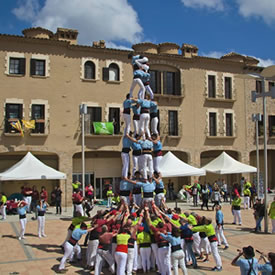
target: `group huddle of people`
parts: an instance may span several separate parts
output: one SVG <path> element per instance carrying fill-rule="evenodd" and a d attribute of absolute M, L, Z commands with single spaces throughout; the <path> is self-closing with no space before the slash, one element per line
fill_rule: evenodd
<path fill-rule="evenodd" d="M 162 201 L 159 208 L 153 201 L 149 201 L 144 198 L 140 206 L 134 203 L 127 203 L 122 199 L 120 205 L 109 210 L 103 211 L 98 211 L 96 215 L 91 218 L 85 217 L 78 212 L 68 230 L 67 238 L 62 245 L 64 252 L 58 271 L 60 273 L 66 273 L 65 264 L 68 259 L 72 262 L 76 259 L 81 260 L 81 249 L 78 243 L 82 235 L 88 234 L 88 245 L 86 253 L 86 268 L 90 269 L 94 269 L 94 274 L 99 275 L 103 268 L 107 262 L 110 272 L 118 274 L 131 274 L 141 269 L 144 273 L 152 270 L 157 271 L 163 275 L 171 274 L 172 268 L 175 275 L 178 275 L 178 267 L 180 267 L 184 275 L 188 273 L 186 266 L 194 268 L 198 268 L 197 257 L 205 262 L 209 262 L 209 254 L 212 253 L 214 259 L 214 263 L 213 271 L 222 271 L 222 261 L 217 247 L 224 243 L 224 249 L 228 249 L 228 244 L 223 232 L 223 214 L 221 210 L 221 206 L 216 206 L 216 229 L 214 226 L 211 219 L 204 216 L 200 216 L 196 213 L 182 212 L 180 208 L 171 209 Z M 85 221 L 92 221 L 87 225 Z"/>

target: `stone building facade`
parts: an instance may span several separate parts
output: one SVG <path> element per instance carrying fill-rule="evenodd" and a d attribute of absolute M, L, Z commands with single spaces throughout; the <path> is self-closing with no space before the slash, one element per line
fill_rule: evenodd
<path fill-rule="evenodd" d="M 44 163 L 67 174 L 67 181 L 30 181 L 29 185 L 46 186 L 50 193 L 56 184 L 61 184 L 66 204 L 71 204 L 72 181 L 81 180 L 82 167 L 81 162 L 81 118 L 79 108 L 81 104 L 87 104 L 89 113 L 85 117 L 85 134 L 86 182 L 95 185 L 97 198 L 104 197 L 104 183 L 111 183 L 116 187 L 119 182 L 121 174 L 121 162 L 120 157 L 123 123 L 121 115 L 122 103 L 129 90 L 132 80 L 132 65 L 128 55 L 131 51 L 106 48 L 104 41 L 94 42 L 92 46 L 77 45 L 77 30 L 58 28 L 56 33 L 39 27 L 23 30 L 23 36 L 0 34 L 0 81 L 1 85 L 0 102 L 1 137 L 0 144 L 0 173 L 19 161 L 29 150 Z M 255 124 L 251 118 L 253 113 L 262 113 L 261 99 L 255 103 L 251 103 L 251 91 L 256 89 L 261 93 L 259 80 L 247 75 L 251 73 L 260 73 L 263 68 L 257 66 L 259 60 L 234 53 L 230 53 L 218 59 L 199 56 L 197 47 L 189 44 L 162 43 L 157 45 L 150 43 L 133 44 L 133 52 L 148 56 L 150 62 L 151 84 L 159 109 L 159 129 L 165 152 L 171 151 L 182 160 L 194 166 L 201 167 L 224 151 L 242 162 L 256 166 L 255 139 Z M 267 101 L 269 187 L 275 187 L 275 172 L 271 165 L 275 159 L 275 105 L 269 97 Z M 97 135 L 93 133 L 92 123 L 97 121 L 105 122 L 112 121 L 115 126 L 114 135 Z M 23 138 L 10 124 L 22 119 L 35 121 L 36 129 L 26 130 Z M 19 192 L 22 182 L 1 182 L 1 190 L 9 195 L 14 192 Z M 173 178 L 176 191 L 185 183 L 192 181 L 192 178 Z M 262 126 L 260 123 L 260 168 L 263 172 L 263 149 Z M 220 176 L 207 174 L 200 182 L 212 182 Z M 239 181 L 241 175 L 232 175 L 224 177 L 228 182 Z M 266 81 L 266 90 L 275 83 Z M 242 175 L 251 179 L 255 175 Z"/>

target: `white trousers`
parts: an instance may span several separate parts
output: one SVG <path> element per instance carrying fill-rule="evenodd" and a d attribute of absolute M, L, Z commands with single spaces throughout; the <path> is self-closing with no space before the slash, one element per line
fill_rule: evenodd
<path fill-rule="evenodd" d="M 244 196 L 244 202 L 243 200 L 244 205 L 244 209 L 249 209 L 250 207 L 250 197 L 248 196 Z"/>
<path fill-rule="evenodd" d="M 218 245 L 217 241 L 213 241 L 215 242 L 210 242 L 211 250 L 213 255 L 214 261 L 215 259 L 216 266 L 217 268 L 221 268 L 222 267 L 222 263 L 221 258 L 218 251 L 218 246 L 216 245 Z"/>
<path fill-rule="evenodd" d="M 109 250 L 105 250 L 99 249 L 97 251 L 95 267 L 94 275 L 100 275 L 102 270 L 103 265 L 105 261 L 109 264 L 109 269 L 112 274 L 116 273 L 115 272 L 115 264 L 114 259 Z"/>
<path fill-rule="evenodd" d="M 26 226 L 27 222 L 27 218 L 24 218 L 19 220 L 20 222 L 21 229 L 20 233 L 20 237 L 23 238 L 25 234 Z"/>
<path fill-rule="evenodd" d="M 76 212 L 80 212 L 82 217 L 83 215 L 84 217 L 84 212 L 83 208 L 82 203 L 80 204 L 75 204 L 75 206 Z"/>
<path fill-rule="evenodd" d="M 162 275 L 170 275 L 171 273 L 171 269 L 170 252 L 170 247 L 160 247 L 162 248 L 158 248 L 158 255 L 160 267 L 159 266 L 159 271 L 161 274 Z"/>
<path fill-rule="evenodd" d="M 31 203 L 32 199 L 32 196 L 27 196 L 23 198 L 25 199 L 24 200 L 27 204 L 28 205 L 27 212 L 30 212 Z"/>
<path fill-rule="evenodd" d="M 158 135 L 159 134 L 157 128 L 159 120 L 158 117 L 155 117 L 151 119 L 151 132 Z"/>
<path fill-rule="evenodd" d="M 184 275 L 188 275 L 185 263 L 185 255 L 183 251 L 184 250 L 179 250 L 174 252 L 171 255 L 172 265 L 173 267 L 174 275 L 178 275 L 178 267 L 179 265 Z"/>
<path fill-rule="evenodd" d="M 145 92 L 149 94 L 150 95 L 150 99 L 153 100 L 154 96 L 154 94 L 150 86 L 151 85 L 146 85 L 145 88 Z"/>
<path fill-rule="evenodd" d="M 234 219 L 234 223 L 237 223 L 237 219 L 238 220 L 238 224 L 241 225 L 242 223 L 241 214 L 241 210 L 233 210 Z"/>
<path fill-rule="evenodd" d="M 140 89 L 138 94 L 138 98 L 140 99 L 144 99 L 145 92 L 145 88 L 143 83 L 141 79 L 139 78 L 135 78 L 134 80 L 133 78 L 132 84 L 130 88 L 130 98 L 134 97 L 133 96 L 133 91 L 136 85 L 139 85 Z"/>
<path fill-rule="evenodd" d="M 45 229 L 45 216 L 39 216 L 37 217 L 38 223 L 38 237 L 45 236 L 45 231 L 44 233 Z"/>
<path fill-rule="evenodd" d="M 74 246 L 72 245 L 68 242 L 66 242 L 64 246 L 64 256 L 62 258 L 59 266 L 59 270 L 61 270 L 65 268 L 65 264 L 67 259 L 69 259 L 69 261 L 72 261 L 75 254 L 76 254 L 78 259 L 81 259 L 81 249 L 79 245 L 77 244 Z"/>
<path fill-rule="evenodd" d="M 127 275 L 132 275 L 133 270 L 137 271 L 138 258 L 137 260 L 138 256 L 137 244 L 135 241 L 134 248 L 128 248 L 127 265 Z"/>
<path fill-rule="evenodd" d="M 147 179 L 148 175 L 149 175 L 150 178 L 152 178 L 153 172 L 153 162 L 152 155 L 150 154 L 142 154 L 139 158 L 139 163 L 140 171 L 144 179 Z"/>
<path fill-rule="evenodd" d="M 99 240 L 89 240 L 87 249 L 86 254 L 87 266 L 89 266 L 93 267 L 95 264 L 97 252 L 98 244 L 99 244 Z"/>
<path fill-rule="evenodd" d="M 125 275 L 126 266 L 127 260 L 127 253 L 119 252 L 116 251 L 115 254 L 115 260 L 117 265 L 117 269 L 116 274 L 119 275 Z"/>
<path fill-rule="evenodd" d="M 144 273 L 148 271 L 150 271 L 151 263 L 150 261 L 151 257 L 151 247 L 142 247 L 141 246 L 140 251 L 142 266 Z"/>
<path fill-rule="evenodd" d="M 134 175 L 136 171 L 139 171 L 139 157 L 141 156 L 138 156 L 132 155 L 132 165 L 133 163 L 132 175 Z"/>
<path fill-rule="evenodd" d="M 161 156 L 156 156 L 158 157 L 154 157 L 153 160 L 153 167 L 154 171 L 158 172 L 159 174 L 160 171 L 159 166 L 161 161 L 163 157 Z"/>
<path fill-rule="evenodd" d="M 145 135 L 146 133 L 149 138 L 151 137 L 149 126 L 150 120 L 150 114 L 148 113 L 142 113 L 140 116 L 140 134 L 144 136 L 142 137 L 145 138 Z"/>
<path fill-rule="evenodd" d="M 133 200 L 135 204 L 137 204 L 140 208 L 142 204 L 142 194 L 133 194 Z"/>
<path fill-rule="evenodd" d="M 160 194 L 156 194 L 154 200 L 155 198 L 155 203 L 157 207 L 160 207 L 163 199 L 165 202 L 165 197 L 164 193 L 158 193 Z"/>
<path fill-rule="evenodd" d="M 228 243 L 224 235 L 223 227 L 221 225 L 218 229 L 218 226 L 216 226 L 215 231 L 216 231 L 216 235 L 218 240 L 218 245 L 221 245 L 222 241 L 224 245 L 227 246 L 228 246 Z"/>
<path fill-rule="evenodd" d="M 160 267 L 158 256 L 158 245 L 155 243 L 151 243 L 151 250 L 152 248 L 151 259 L 152 259 L 151 262 L 151 267 L 154 268 L 155 268 L 156 264 L 157 266 L 160 271 L 160 269 L 159 265 Z"/>
<path fill-rule="evenodd" d="M 211 250 L 210 243 L 208 239 L 208 237 L 204 237 L 206 238 L 201 238 L 200 247 L 199 246 L 201 253 L 203 249 L 204 251 L 204 253 L 208 255 L 210 254 Z"/>
<path fill-rule="evenodd" d="M 194 253 L 196 253 L 200 255 L 200 250 L 199 246 L 200 248 L 200 243 L 201 239 L 199 235 L 199 232 L 197 232 L 193 234 L 193 249 Z"/>
<path fill-rule="evenodd" d="M 131 129 L 131 116 L 132 115 L 123 113 L 124 123 L 125 121 L 124 135 L 129 134 L 129 133 Z"/>
<path fill-rule="evenodd" d="M 271 219 L 272 225 L 272 233 L 275 233 L 275 219 Z"/>
<path fill-rule="evenodd" d="M 140 120 L 133 120 L 134 132 L 134 136 L 137 135 L 141 134 L 140 133 Z"/>
<path fill-rule="evenodd" d="M 130 161 L 129 153 L 123 153 L 122 151 L 121 155 L 122 163 L 122 177 L 128 178 L 129 165 Z"/>
<path fill-rule="evenodd" d="M 0 212 L 2 216 L 2 219 L 5 220 L 6 218 L 6 205 L 2 205 L 0 208 Z"/>

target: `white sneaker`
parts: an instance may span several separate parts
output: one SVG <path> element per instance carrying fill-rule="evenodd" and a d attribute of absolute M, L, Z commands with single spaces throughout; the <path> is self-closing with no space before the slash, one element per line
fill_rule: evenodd
<path fill-rule="evenodd" d="M 21 240 L 23 238 L 19 237 L 18 236 L 18 240 Z"/>
<path fill-rule="evenodd" d="M 43 234 L 42 237 L 47 237 L 47 235 Z"/>
<path fill-rule="evenodd" d="M 24 236 L 22 236 L 22 239 L 26 239 L 26 237 Z"/>

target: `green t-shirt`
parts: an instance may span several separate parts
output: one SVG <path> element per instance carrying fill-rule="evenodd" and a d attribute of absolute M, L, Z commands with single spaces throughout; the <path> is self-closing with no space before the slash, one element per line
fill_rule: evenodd
<path fill-rule="evenodd" d="M 137 236 L 137 244 L 140 244 L 151 243 L 151 237 L 149 233 L 143 231 L 143 232 L 138 233 Z"/>
<path fill-rule="evenodd" d="M 269 216 L 271 219 L 275 219 L 275 201 L 273 201 L 270 206 L 269 212 Z"/>
<path fill-rule="evenodd" d="M 215 235 L 215 230 L 212 224 L 208 224 L 210 225 L 205 225 L 197 226 L 193 227 L 192 230 L 194 232 L 205 232 L 208 238 L 209 237 Z"/>
<path fill-rule="evenodd" d="M 4 195 L 3 194 L 0 202 L 2 202 L 4 205 L 7 201 L 7 197 Z"/>

